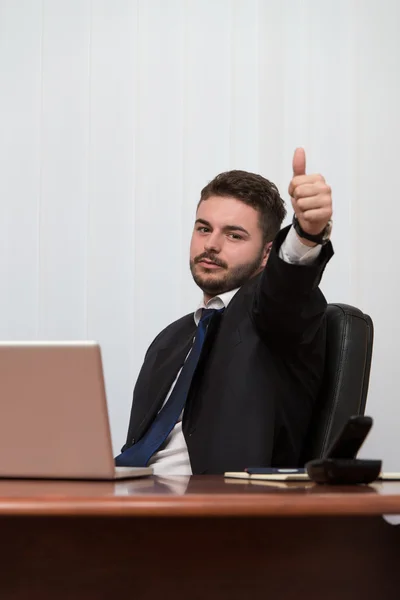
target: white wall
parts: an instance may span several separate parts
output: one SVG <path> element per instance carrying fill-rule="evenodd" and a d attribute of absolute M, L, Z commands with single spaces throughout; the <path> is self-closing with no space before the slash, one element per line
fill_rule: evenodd
<path fill-rule="evenodd" d="M 219 171 L 234 168 L 255 170 L 275 181 L 285 196 L 291 173 L 291 156 L 296 144 L 307 149 L 309 170 L 322 172 L 333 187 L 335 206 L 334 242 L 336 253 L 326 273 L 323 288 L 329 301 L 351 302 L 372 315 L 376 328 L 375 352 L 367 411 L 377 422 L 363 454 L 385 458 L 385 468 L 399 468 L 400 460 L 398 389 L 400 277 L 398 273 L 398 163 L 400 87 L 400 3 L 393 0 L 0 0 L 0 339 L 97 339 L 102 346 L 115 452 L 124 443 L 133 388 L 147 345 L 162 327 L 195 307 L 200 296 L 188 272 L 188 244 L 199 191 Z"/>

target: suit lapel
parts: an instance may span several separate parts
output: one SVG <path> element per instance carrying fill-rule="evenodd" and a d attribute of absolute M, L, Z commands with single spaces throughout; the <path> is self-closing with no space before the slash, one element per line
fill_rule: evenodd
<path fill-rule="evenodd" d="M 243 318 L 243 303 L 250 315 L 251 311 L 254 294 L 254 289 L 258 278 L 254 278 L 247 283 L 233 298 L 224 312 L 221 322 L 215 320 L 212 324 L 215 329 L 219 328 L 217 344 L 215 346 L 215 332 L 210 332 L 211 335 L 206 339 L 202 353 L 201 362 L 205 361 L 211 353 L 215 350 L 219 370 L 226 370 L 234 355 L 230 350 L 240 344 L 245 334 L 241 334 L 241 321 Z"/>
<path fill-rule="evenodd" d="M 259 275 L 247 281 L 237 293 L 229 304 L 225 312 L 221 330 L 221 335 L 224 345 L 232 347 L 236 346 L 241 343 L 242 339 L 246 335 L 241 333 L 241 323 L 243 320 L 243 308 L 245 308 L 250 318 L 252 309 L 255 289 L 258 284 L 261 275 Z"/>

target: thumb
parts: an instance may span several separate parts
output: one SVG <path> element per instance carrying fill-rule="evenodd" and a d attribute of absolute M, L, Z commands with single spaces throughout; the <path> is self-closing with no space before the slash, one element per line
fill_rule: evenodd
<path fill-rule="evenodd" d="M 296 176 L 301 175 L 305 175 L 306 173 L 306 159 L 305 152 L 303 148 L 297 148 L 294 153 L 293 160 L 293 175 Z"/>

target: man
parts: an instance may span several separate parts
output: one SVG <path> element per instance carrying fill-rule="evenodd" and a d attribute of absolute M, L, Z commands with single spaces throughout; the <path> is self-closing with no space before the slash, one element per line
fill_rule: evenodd
<path fill-rule="evenodd" d="M 306 175 L 304 150 L 296 149 L 293 160 L 293 177 L 288 188 L 295 214 L 292 226 L 280 230 L 286 211 L 276 186 L 261 176 L 241 171 L 221 173 L 202 190 L 190 247 L 190 267 L 194 280 L 203 292 L 202 304 L 196 311 L 171 324 L 157 336 L 149 348 L 135 387 L 127 441 L 116 461 L 117 465 L 143 466 L 148 463 L 158 475 L 217 473 L 242 470 L 248 466 L 297 467 L 324 371 L 326 326 L 325 319 L 326 301 L 318 287 L 324 269 L 333 252 L 329 239 L 332 211 L 331 190 L 321 175 Z"/>

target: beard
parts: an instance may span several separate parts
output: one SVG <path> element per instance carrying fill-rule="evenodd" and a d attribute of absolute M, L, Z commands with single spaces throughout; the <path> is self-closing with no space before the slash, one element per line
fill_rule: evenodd
<path fill-rule="evenodd" d="M 190 261 L 190 268 L 194 281 L 203 292 L 210 296 L 216 296 L 240 287 L 260 271 L 263 259 L 264 252 L 263 247 L 252 262 L 229 268 L 227 264 L 219 259 L 217 256 L 211 253 L 204 253 L 196 257 Z M 207 259 L 213 262 L 221 268 L 216 273 L 214 269 L 209 269 L 203 264 L 198 264 L 202 259 Z"/>

